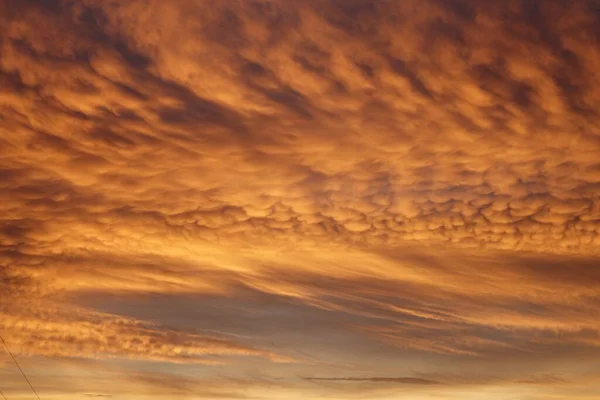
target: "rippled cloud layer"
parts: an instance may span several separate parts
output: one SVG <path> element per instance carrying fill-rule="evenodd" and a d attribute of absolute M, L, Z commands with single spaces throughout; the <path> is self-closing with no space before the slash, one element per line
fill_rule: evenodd
<path fill-rule="evenodd" d="M 10 0 L 0 2 L 0 331 L 31 370 L 46 398 L 306 398 L 310 396 L 392 398 L 406 392 L 415 398 L 544 398 L 557 393 L 573 399 L 592 399 L 600 390 L 594 382 L 600 372 L 600 173 L 600 9 L 595 1 L 361 1 L 55 0 Z M 59 385 L 42 366 L 52 365 L 66 377 Z M 9 378 L 3 390 L 15 395 L 24 389 Z M 1 359 L 0 378 L 11 376 L 11 364 Z M 116 382 L 109 393 L 105 381 Z"/>

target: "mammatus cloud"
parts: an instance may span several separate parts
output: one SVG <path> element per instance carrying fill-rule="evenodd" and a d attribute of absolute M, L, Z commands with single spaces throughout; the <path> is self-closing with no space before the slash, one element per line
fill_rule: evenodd
<path fill-rule="evenodd" d="M 179 363 L 234 363 L 238 356 L 288 362 L 300 339 L 284 346 L 255 338 L 172 328 L 149 320 L 91 309 L 79 304 L 81 295 L 149 296 L 158 294 L 216 296 L 243 303 L 241 291 L 252 291 L 340 319 L 339 330 L 393 348 L 462 359 L 498 357 L 521 361 L 550 353 L 566 359 L 580 349 L 593 358 L 600 346 L 598 282 L 600 147 L 599 9 L 594 1 L 355 1 L 115 1 L 7 1 L 0 3 L 0 327 L 16 346 L 19 354 Z M 358 375 L 347 372 L 314 376 L 345 376 L 348 384 Z M 243 316 L 232 325 L 248 327 Z M 223 319 L 235 313 L 225 307 Z"/>
<path fill-rule="evenodd" d="M 96 235 L 111 226 L 116 237 L 146 230 L 190 235 L 212 241 L 268 237 L 391 244 L 407 240 L 449 242 L 457 246 L 596 253 L 596 155 L 598 149 L 594 110 L 597 52 L 592 32 L 595 19 L 591 3 L 501 6 L 429 1 L 415 10 L 412 3 L 314 2 L 292 5 L 266 1 L 221 3 L 103 2 L 88 1 L 75 4 L 31 2 L 25 8 L 6 2 L 2 68 L 4 82 L 3 173 L 6 177 L 5 211 L 11 211 L 12 231 L 50 240 L 62 234 L 60 221 Z M 31 27 L 45 26 L 48 36 Z M 398 34 L 404 38 L 402 45 L 392 39 Z"/>

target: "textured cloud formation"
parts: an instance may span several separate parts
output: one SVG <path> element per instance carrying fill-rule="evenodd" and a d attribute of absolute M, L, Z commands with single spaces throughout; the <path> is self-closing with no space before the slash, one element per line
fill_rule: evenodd
<path fill-rule="evenodd" d="M 74 356 L 91 358 L 102 357 L 121 357 L 173 362 L 210 363 L 220 362 L 213 356 L 233 355 L 270 357 L 277 362 L 278 358 L 274 355 L 224 340 L 208 336 L 173 331 L 152 326 L 146 326 L 141 322 L 97 313 L 87 312 L 80 316 L 81 311 L 66 309 L 48 310 L 48 305 L 36 307 L 48 313 L 55 311 L 49 315 L 24 315 L 20 313 L 3 312 L 2 330 L 10 332 L 11 345 L 17 345 L 23 354 L 40 355 L 50 357 L 70 357 Z"/>
<path fill-rule="evenodd" d="M 255 328 L 247 315 L 267 308 L 258 295 L 289 307 L 300 319 L 325 314 L 343 337 L 372 341 L 391 350 L 390 357 L 411 352 L 450 359 L 472 372 L 471 358 L 521 364 L 527 358 L 585 364 L 577 373 L 587 376 L 599 367 L 592 362 L 600 351 L 600 273 L 597 268 L 600 245 L 600 44 L 600 10 L 595 1 L 523 1 L 489 2 L 462 0 L 301 1 L 11 0 L 0 2 L 0 328 L 22 356 L 70 357 L 196 364 L 245 363 L 344 364 L 340 355 L 320 355 L 309 346 L 310 326 L 301 340 L 276 323 L 278 312 L 262 316 L 261 325 L 272 325 L 272 333 L 290 338 L 277 341 L 244 332 Z M 206 305 L 209 297 L 229 300 L 219 317 L 232 322 L 225 329 L 210 331 L 218 320 L 195 320 L 180 329 L 116 310 L 106 313 L 80 303 L 83 296 L 197 296 L 198 302 L 171 311 L 182 319 Z M 503 370 L 485 384 L 546 385 L 562 383 L 553 368 L 516 377 Z M 365 376 L 406 376 L 405 383 L 448 382 L 430 377 L 440 372 L 433 361 L 426 376 L 411 377 L 410 371 L 369 371 Z M 272 393 L 292 397 L 311 382 L 297 382 Z M 205 397 L 246 396 L 210 387 Z M 359 376 L 351 371 L 323 371 L 309 376 Z M 246 304 L 248 292 L 254 308 L 244 314 L 231 304 Z M 358 378 L 342 378 L 350 385 L 361 384 Z"/>
<path fill-rule="evenodd" d="M 30 2 L 27 8 L 5 3 L 2 68 L 4 84 L 3 171 L 5 186 L 4 211 L 11 216 L 10 238 L 21 232 L 46 242 L 59 237 L 59 223 L 76 225 L 81 229 L 105 231 L 115 219 L 129 223 L 116 229 L 113 235 L 170 230 L 212 240 L 272 236 L 306 239 L 390 243 L 411 239 L 450 242 L 460 245 L 532 250 L 596 252 L 597 130 L 595 120 L 598 51 L 592 34 L 596 14 L 582 3 L 475 5 L 465 2 L 426 2 L 416 7 L 411 3 L 311 2 L 295 5 L 257 1 L 224 3 L 103 2 L 61 3 Z"/>

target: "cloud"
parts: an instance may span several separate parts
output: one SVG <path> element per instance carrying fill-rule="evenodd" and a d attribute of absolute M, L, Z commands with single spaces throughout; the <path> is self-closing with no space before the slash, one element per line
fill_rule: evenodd
<path fill-rule="evenodd" d="M 404 45 L 391 41 L 392 29 L 414 12 L 410 5 L 384 2 L 372 7 L 359 3 L 342 6 L 324 2 L 322 17 L 315 13 L 316 2 L 293 6 L 259 1 L 199 8 L 194 4 L 92 2 L 60 5 L 61 14 L 43 13 L 40 4 L 33 2 L 7 24 L 2 70 L 7 82 L 21 88 L 17 100 L 6 94 L 5 106 L 13 110 L 6 123 L 23 133 L 7 135 L 5 173 L 26 178 L 9 191 L 20 213 L 57 208 L 48 228 L 55 232 L 61 214 L 70 224 L 91 223 L 86 217 L 113 218 L 128 213 L 136 230 L 150 223 L 170 226 L 211 240 L 261 238 L 266 234 L 301 240 L 337 238 L 348 242 L 386 243 L 413 240 L 451 243 L 456 246 L 594 253 L 596 248 L 595 151 L 593 100 L 595 49 L 575 40 L 568 24 L 591 28 L 594 16 L 581 5 L 516 8 L 504 17 L 496 6 L 456 2 L 446 6 L 432 0 L 421 5 L 422 11 L 403 26 Z M 53 30 L 56 41 L 25 27 L 34 21 Z M 561 23 L 551 24 L 553 14 L 569 15 Z M 53 181 L 54 201 L 42 182 Z M 231 34 L 214 34 L 231 25 Z M 521 31 L 533 30 L 539 34 L 524 37 Z"/>
<path fill-rule="evenodd" d="M 369 377 L 365 378 L 351 377 L 335 378 L 311 377 L 307 377 L 306 380 L 315 381 L 336 381 L 359 382 L 386 383 L 393 383 L 423 385 L 435 385 L 441 383 L 436 381 L 421 378 L 409 377 Z"/>
<path fill-rule="evenodd" d="M 90 311 L 64 307 L 54 308 L 48 305 L 37 306 L 34 313 L 12 312 L 10 308 L 4 311 L 1 325 L 4 331 L 9 333 L 8 338 L 12 346 L 24 355 L 39 355 L 49 357 L 120 358 L 125 358 L 183 363 L 204 363 L 209 364 L 222 362 L 219 357 L 228 356 L 250 356 L 267 357 L 275 361 L 279 359 L 277 355 L 217 337 L 175 331 L 134 320 Z"/>
<path fill-rule="evenodd" d="M 597 261 L 600 241 L 599 152 L 600 48 L 596 28 L 600 15 L 594 2 L 480 2 L 464 0 L 279 2 L 264 0 L 221 2 L 167 1 L 3 1 L 0 15 L 0 327 L 23 354 L 51 357 L 77 356 L 176 363 L 216 363 L 242 356 L 275 361 L 290 360 L 277 345 L 254 346 L 247 340 L 155 324 L 152 320 L 99 311 L 79 304 L 83 296 L 213 296 L 231 300 L 221 318 L 234 321 L 229 326 L 244 326 L 243 317 L 230 309 L 248 291 L 339 317 L 340 329 L 401 349 L 453 357 L 519 357 L 585 348 L 593 356 L 600 343 Z"/>
<path fill-rule="evenodd" d="M 510 379 L 500 377 L 486 376 L 481 376 L 474 374 L 462 375 L 450 374 L 443 376 L 422 374 L 425 376 L 436 377 L 442 380 L 424 378 L 420 377 L 305 377 L 304 379 L 309 381 L 370 383 L 413 385 L 426 385 L 465 386 L 484 386 L 492 384 L 505 383 L 510 383 Z M 550 374 L 544 374 L 540 375 L 536 375 L 523 379 L 518 379 L 513 381 L 514 383 L 530 385 L 558 385 L 570 383 L 568 381 L 558 376 Z"/>
<path fill-rule="evenodd" d="M 518 383 L 529 384 L 563 384 L 567 383 L 567 381 L 559 377 L 554 375 L 549 375 L 548 374 L 544 375 L 531 377 L 530 379 L 519 380 Z"/>

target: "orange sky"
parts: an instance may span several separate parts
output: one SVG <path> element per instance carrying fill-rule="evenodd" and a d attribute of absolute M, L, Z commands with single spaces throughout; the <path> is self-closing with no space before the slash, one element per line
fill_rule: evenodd
<path fill-rule="evenodd" d="M 522 0 L 301 0 L 0 0 L 0 331 L 43 400 L 108 399 L 309 399 L 600 400 L 600 8 L 595 0 Z M 33 398 L 7 353 L 0 353 L 0 388 L 9 400 Z"/>

